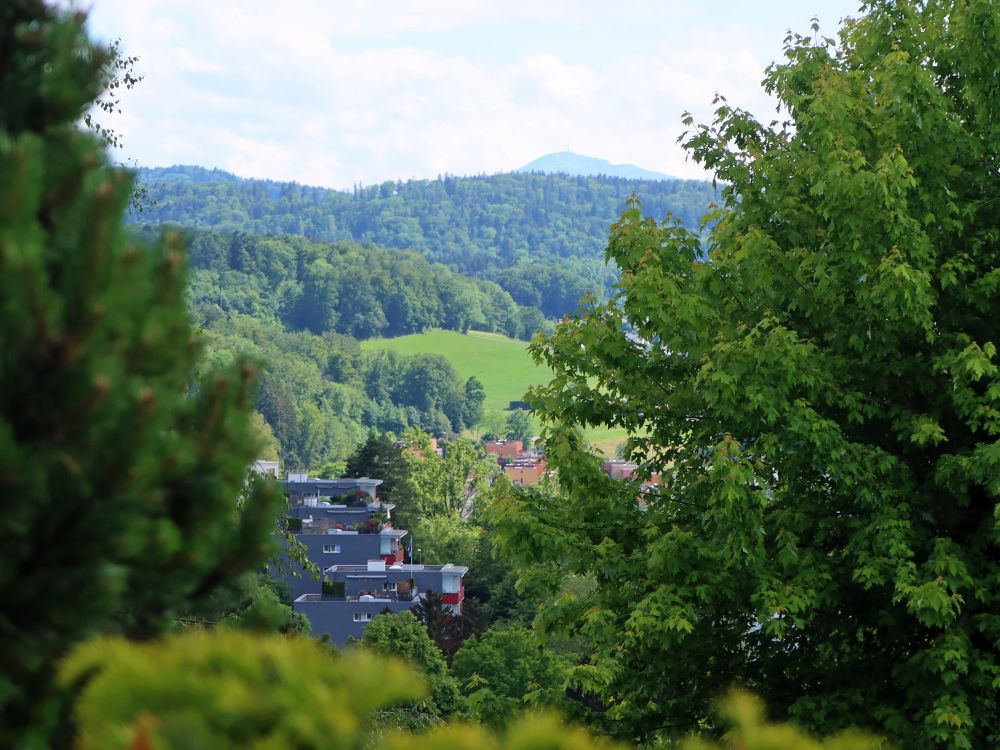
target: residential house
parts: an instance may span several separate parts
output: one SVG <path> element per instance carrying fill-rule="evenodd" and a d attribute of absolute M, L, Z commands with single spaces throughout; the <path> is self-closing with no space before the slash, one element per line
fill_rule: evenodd
<path fill-rule="evenodd" d="M 360 636 L 367 622 L 384 609 L 396 612 L 411 608 L 420 600 L 423 591 L 433 590 L 442 593 L 444 601 L 460 615 L 464 592 L 463 578 L 468 568 L 452 565 L 413 565 L 404 563 L 408 530 L 392 528 L 391 513 L 395 506 L 378 500 L 376 488 L 382 480 L 366 478 L 311 479 L 307 476 L 292 474 L 284 484 L 289 503 L 287 523 L 293 537 L 304 549 L 306 557 L 325 574 L 322 581 L 307 573 L 281 576 L 294 598 L 294 609 L 309 616 L 314 635 L 327 635 L 335 644 L 341 644 L 350 636 Z"/>
<path fill-rule="evenodd" d="M 519 440 L 496 440 L 494 441 L 487 441 L 485 445 L 485 453 L 488 455 L 493 455 L 501 459 L 505 458 L 512 459 L 519 457 L 524 451 L 523 441 Z"/>
<path fill-rule="evenodd" d="M 537 483 L 544 475 L 547 469 L 547 464 L 544 458 L 536 457 L 521 457 L 509 461 L 504 464 L 503 471 L 513 484 L 520 485 L 531 485 Z"/>
<path fill-rule="evenodd" d="M 613 479 L 631 479 L 638 467 L 636 463 L 619 459 L 611 459 L 603 461 L 602 466 L 603 471 Z"/>
<path fill-rule="evenodd" d="M 307 615 L 312 623 L 314 634 L 327 634 L 333 643 L 342 644 L 351 636 L 361 637 L 365 626 L 382 611 L 401 612 L 413 607 L 425 592 L 431 590 L 441 593 L 442 599 L 456 615 L 461 615 L 464 592 L 463 578 L 468 571 L 466 566 L 408 564 L 398 563 L 388 566 L 382 560 L 373 560 L 363 564 L 335 564 L 325 569 L 325 581 L 320 592 L 299 596 L 294 604 L 296 610 Z"/>

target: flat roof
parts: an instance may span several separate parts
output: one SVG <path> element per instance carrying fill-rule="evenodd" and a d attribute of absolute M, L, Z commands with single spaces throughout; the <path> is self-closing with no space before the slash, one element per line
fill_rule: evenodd
<path fill-rule="evenodd" d="M 359 487 L 360 486 L 369 487 L 378 486 L 384 482 L 380 479 L 374 479 L 366 477 L 360 477 L 358 478 L 334 478 L 330 479 L 308 478 L 304 481 L 289 479 L 279 481 L 287 487 L 316 488 L 328 487 L 345 488 Z"/>
<path fill-rule="evenodd" d="M 444 565 L 404 564 L 398 564 L 398 567 L 386 565 L 385 570 L 369 571 L 366 565 L 337 564 L 327 567 L 324 572 L 339 572 L 347 574 L 370 573 L 381 575 L 391 572 L 433 572 L 452 573 L 464 575 L 470 570 L 467 566 L 460 566 L 448 563 Z"/>

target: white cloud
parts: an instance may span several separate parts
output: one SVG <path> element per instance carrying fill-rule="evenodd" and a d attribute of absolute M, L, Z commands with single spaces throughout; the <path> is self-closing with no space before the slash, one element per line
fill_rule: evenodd
<path fill-rule="evenodd" d="M 683 176 L 704 176 L 675 143 L 684 109 L 708 118 L 714 92 L 726 93 L 731 101 L 768 117 L 769 104 L 758 86 L 766 64 L 779 55 L 784 26 L 717 11 L 711 18 L 702 4 L 629 0 L 617 3 L 559 0 L 549 3 L 478 0 L 366 1 L 362 0 L 298 0 L 293 3 L 173 0 L 169 3 L 134 0 L 95 0 L 91 24 L 103 38 L 122 37 L 126 52 L 139 55 L 146 80 L 122 100 L 125 113 L 115 125 L 125 135 L 125 153 L 146 165 L 192 163 L 223 168 L 240 174 L 340 187 L 389 179 L 510 170 L 550 151 L 569 150 Z M 825 0 L 839 8 L 846 0 Z"/>

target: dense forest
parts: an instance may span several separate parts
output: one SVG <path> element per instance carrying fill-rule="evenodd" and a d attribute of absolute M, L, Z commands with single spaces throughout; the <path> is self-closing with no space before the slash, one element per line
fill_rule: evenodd
<path fill-rule="evenodd" d="M 139 180 L 155 203 L 142 216 L 143 221 L 180 223 L 197 228 L 243 231 L 259 234 L 298 234 L 314 240 L 366 240 L 380 246 L 412 249 L 467 274 L 478 274 L 497 267 L 511 267 L 524 258 L 603 258 L 608 226 L 617 219 L 631 193 L 639 195 L 648 214 L 662 218 L 671 213 L 689 228 L 695 228 L 716 193 L 709 182 L 689 180 L 646 181 L 620 178 L 508 173 L 490 176 L 462 177 L 445 176 L 434 180 L 391 181 L 346 192 L 264 180 L 242 179 L 222 171 L 193 167 L 140 169 Z"/>
<path fill-rule="evenodd" d="M 224 172 L 191 167 L 140 170 L 140 180 L 148 192 L 144 210 L 133 214 L 132 232 L 154 241 L 166 228 L 179 229 L 188 248 L 190 271 L 188 302 L 195 323 L 201 328 L 207 363 L 219 365 L 241 354 L 262 364 L 258 409 L 273 434 L 283 465 L 291 469 L 335 470 L 371 428 L 399 435 L 414 426 L 440 436 L 474 426 L 480 415 L 481 393 L 459 379 L 443 357 L 361 352 L 356 340 L 418 333 L 432 327 L 459 331 L 484 330 L 526 340 L 556 319 L 577 309 L 580 298 L 590 290 L 601 300 L 611 295 L 618 272 L 602 258 L 607 228 L 633 191 L 643 195 L 650 210 L 665 215 L 669 209 L 691 227 L 714 194 L 708 184 L 691 181 L 647 181 L 526 174 L 389 183 L 348 193 L 267 181 L 240 179 Z"/>
<path fill-rule="evenodd" d="M 304 330 L 319 334 L 331 332 L 362 339 L 419 333 L 431 327 L 465 332 L 471 329 L 502 333 L 515 338 L 528 339 L 545 324 L 543 313 L 535 306 L 518 305 L 497 283 L 462 276 L 411 251 L 389 250 L 351 242 L 319 243 L 296 236 L 268 237 L 239 233 L 191 232 L 187 240 L 192 268 L 190 294 L 191 308 L 198 323 L 208 326 L 237 312 L 296 331 Z M 142 233 L 153 239 L 162 229 L 148 226 Z"/>
<path fill-rule="evenodd" d="M 482 387 L 459 379 L 452 365 L 441 355 L 407 356 L 386 351 L 362 352 L 358 339 L 414 333 L 433 327 L 462 331 L 477 329 L 528 339 L 547 324 L 539 309 L 516 304 L 510 295 L 493 282 L 467 278 L 410 251 L 390 250 L 348 242 L 321 243 L 294 236 L 264 237 L 239 233 L 185 232 L 190 266 L 187 300 L 193 321 L 200 327 L 206 367 L 225 364 L 237 356 L 248 356 L 261 366 L 258 410 L 274 435 L 277 454 L 288 469 L 336 471 L 370 429 L 399 435 L 414 426 L 439 436 L 472 427 L 481 419 Z M 147 227 L 139 233 L 152 242 L 163 233 L 163 227 Z"/>
<path fill-rule="evenodd" d="M 462 274 L 497 282 L 521 305 L 539 308 L 547 318 L 557 318 L 574 309 L 582 293 L 592 290 L 600 299 L 610 295 L 617 272 L 603 262 L 608 227 L 617 219 L 631 194 L 639 195 L 648 214 L 663 219 L 669 213 L 688 228 L 697 228 L 702 215 L 718 194 L 709 182 L 688 180 L 645 181 L 620 178 L 530 174 L 507 174 L 388 182 L 347 192 L 262 180 L 242 179 L 222 171 L 193 167 L 141 169 L 138 176 L 151 201 L 144 212 L 133 215 L 133 222 L 147 224 L 172 223 L 192 228 L 273 236 L 298 235 L 316 241 L 352 241 L 390 248 L 411 249 Z"/>
<path fill-rule="evenodd" d="M 355 339 L 334 333 L 291 332 L 274 323 L 237 313 L 201 330 L 201 340 L 206 352 L 201 368 L 217 368 L 227 364 L 235 357 L 246 357 L 261 364 L 258 409 L 273 433 L 283 467 L 289 470 L 318 470 L 333 462 L 325 471 L 334 473 L 370 429 L 401 435 L 410 427 L 418 427 L 439 436 L 474 425 L 480 419 L 484 393 L 474 378 L 461 382 L 451 364 L 440 354 L 406 356 L 384 351 L 363 352 Z"/>

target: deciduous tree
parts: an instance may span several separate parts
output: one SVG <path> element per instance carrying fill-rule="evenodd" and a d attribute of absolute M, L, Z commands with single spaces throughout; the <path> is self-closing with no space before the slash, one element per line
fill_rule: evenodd
<path fill-rule="evenodd" d="M 461 510 L 472 493 L 487 491 L 490 479 L 500 470 L 495 462 L 485 457 L 482 448 L 467 440 L 457 439 L 443 444 L 443 456 L 437 456 L 431 447 L 430 436 L 416 429 L 408 431 L 404 437 L 404 460 L 407 472 L 408 493 L 421 516 L 440 514 L 456 514 Z"/>
<path fill-rule="evenodd" d="M 522 409 L 514 409 L 507 415 L 505 426 L 505 438 L 513 440 L 520 440 L 527 446 L 533 436 L 533 423 L 530 414 L 526 411 Z"/>
<path fill-rule="evenodd" d="M 982 748 L 1000 743 L 997 686 L 1000 675 L 1000 383 L 996 321 L 1000 319 L 1000 77 L 1000 13 L 990 1 L 912 2 L 865 2 L 863 18 L 846 21 L 839 38 L 789 36 L 785 62 L 769 69 L 764 85 L 781 103 L 783 122 L 764 124 L 720 99 L 713 124 L 694 127 L 684 143 L 694 157 L 726 184 L 722 206 L 709 217 L 709 241 L 669 220 L 658 224 L 634 201 L 610 233 L 607 255 L 623 269 L 619 298 L 563 325 L 533 351 L 556 375 L 530 398 L 547 425 L 547 453 L 567 493 L 557 504 L 532 495 L 514 496 L 494 509 L 501 539 L 523 564 L 555 560 L 559 570 L 592 573 L 598 587 L 589 594 L 565 597 L 538 618 L 543 630 L 581 633 L 594 644 L 591 662 L 577 670 L 577 681 L 604 697 L 623 734 L 684 730 L 707 717 L 709 701 L 735 681 L 753 686 L 783 715 L 825 731 L 857 723 L 873 727 L 907 747 Z M 663 473 L 659 490 L 640 497 L 638 483 L 610 481 L 570 428 L 588 425 L 626 427 L 641 474 Z"/>
<path fill-rule="evenodd" d="M 405 660 L 418 669 L 426 680 L 430 689 L 429 697 L 421 705 L 426 712 L 437 717 L 448 716 L 459 710 L 463 706 L 457 683 L 450 675 L 443 655 L 428 634 L 424 625 L 408 610 L 398 614 L 384 613 L 375 618 L 366 628 L 361 643 L 375 653 L 386 656 L 394 656 Z"/>
<path fill-rule="evenodd" d="M 484 724 L 494 727 L 503 727 L 519 713 L 529 707 L 566 707 L 565 684 L 569 665 L 567 661 L 546 649 L 535 639 L 532 632 L 520 626 L 501 627 L 488 629 L 484 634 L 466 641 L 454 656 L 452 674 L 459 683 L 468 703 L 470 715 Z"/>
<path fill-rule="evenodd" d="M 474 376 L 468 378 L 465 384 L 465 399 L 463 409 L 463 419 L 465 426 L 471 428 L 478 424 L 482 418 L 484 409 L 483 405 L 485 400 L 486 395 L 485 388 L 480 380 Z"/>

